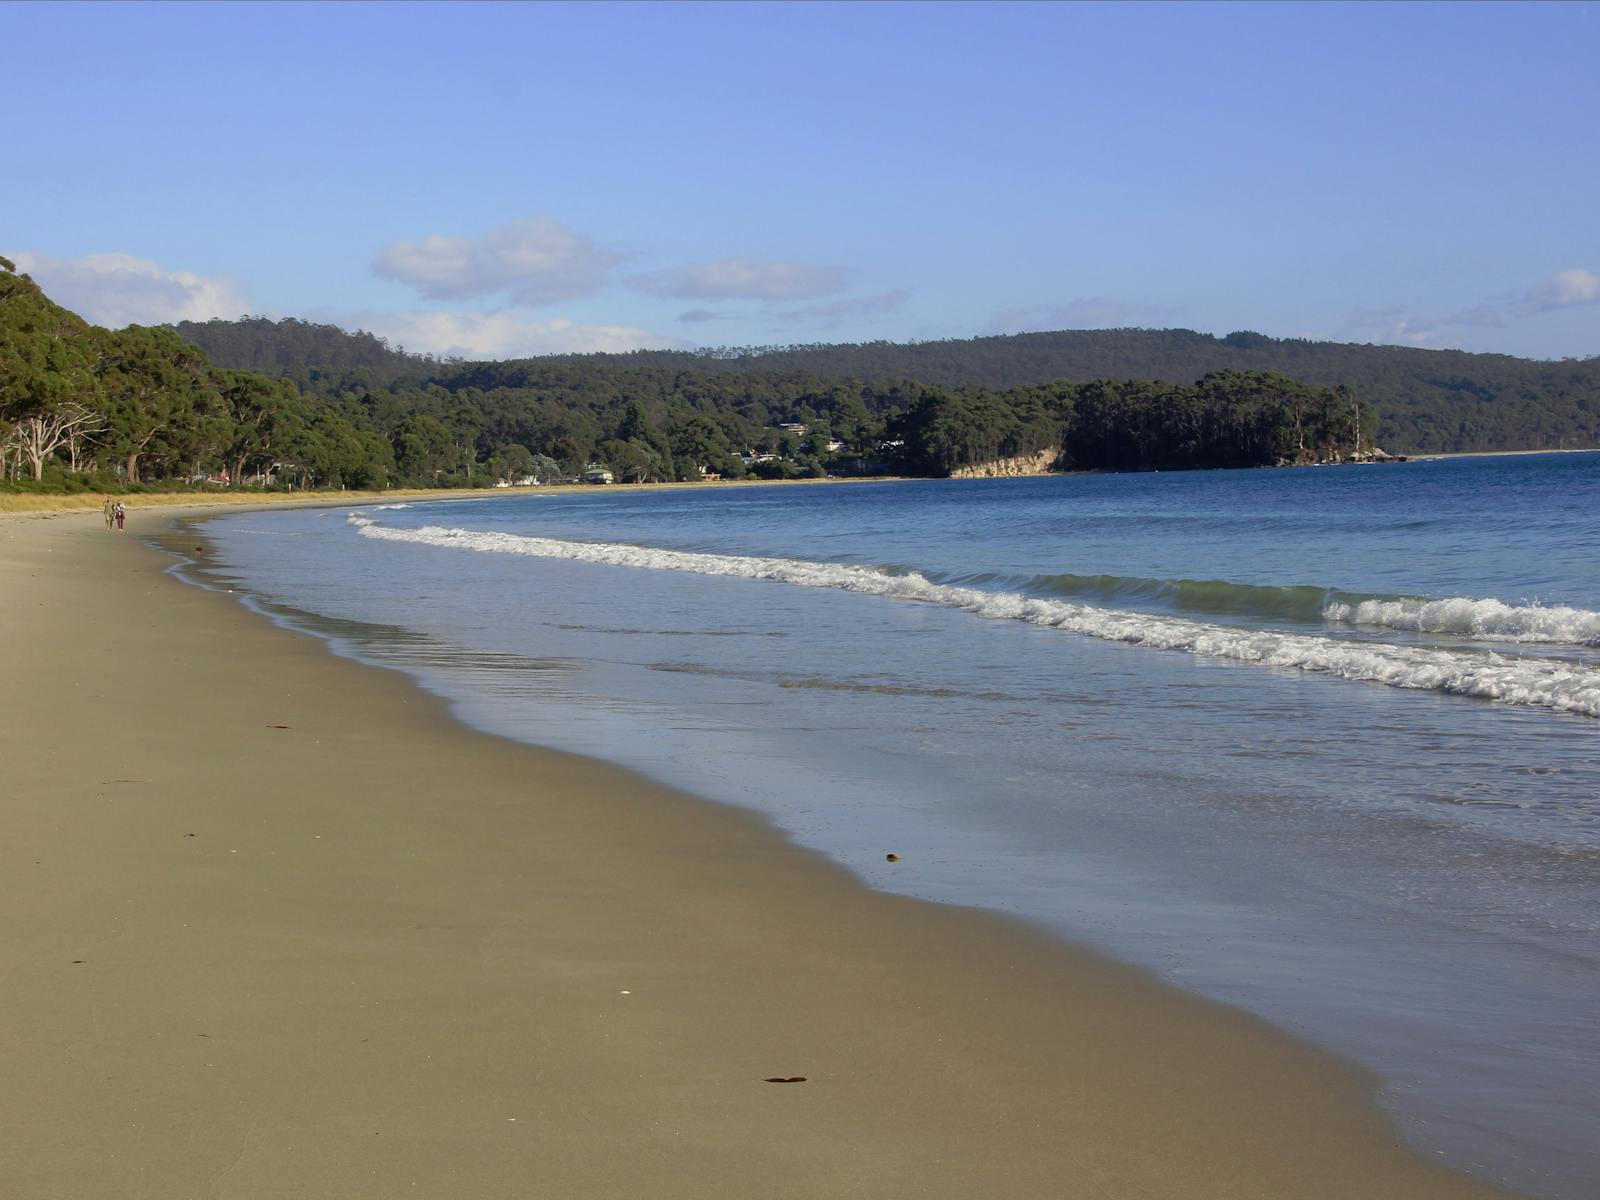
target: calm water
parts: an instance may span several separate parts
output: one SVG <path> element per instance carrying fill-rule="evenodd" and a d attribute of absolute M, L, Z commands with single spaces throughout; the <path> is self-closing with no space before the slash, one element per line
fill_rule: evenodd
<path fill-rule="evenodd" d="M 1594 1197 L 1600 1185 L 1600 453 L 1345 468 L 561 495 L 232 516 L 208 525 L 220 543 L 212 574 L 285 622 L 330 639 L 341 652 L 408 671 L 483 729 L 621 762 L 702 795 L 755 808 L 879 888 L 1010 912 L 1149 968 L 1180 986 L 1236 1004 L 1366 1063 L 1382 1080 L 1382 1098 L 1418 1149 L 1545 1196 Z"/>

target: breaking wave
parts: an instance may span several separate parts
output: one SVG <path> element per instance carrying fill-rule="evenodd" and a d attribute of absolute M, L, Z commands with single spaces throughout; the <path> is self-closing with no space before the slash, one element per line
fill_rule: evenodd
<path fill-rule="evenodd" d="M 417 529 L 387 528 L 358 513 L 348 518 L 364 537 L 407 543 L 611 565 L 780 582 L 796 586 L 836 589 L 940 606 L 998 620 L 1016 620 L 1101 639 L 1240 662 L 1301 670 L 1401 688 L 1434 691 L 1600 717 L 1600 668 L 1550 660 L 1434 648 L 1386 645 L 1321 636 L 1214 625 L 1182 618 L 1097 608 L 1068 601 L 935 582 L 916 572 L 893 573 L 864 566 L 667 550 L 633 545 L 575 542 L 530 536 L 429 526 Z"/>
<path fill-rule="evenodd" d="M 1514 606 L 1492 599 L 1452 598 L 1435 600 L 1413 599 L 1369 599 L 1354 603 L 1331 602 L 1323 614 L 1330 622 L 1430 633 L 1445 633 L 1487 640 L 1530 643 L 1600 646 L 1600 613 L 1568 607 Z"/>
<path fill-rule="evenodd" d="M 949 580 L 953 583 L 980 583 L 1037 594 L 1087 597 L 1189 612 L 1321 623 L 1330 604 L 1359 602 L 1370 597 L 1316 587 L 1259 585 L 1221 580 L 1148 578 L 1135 576 L 1057 574 L 1026 577 L 1010 577 L 987 574 Z"/>

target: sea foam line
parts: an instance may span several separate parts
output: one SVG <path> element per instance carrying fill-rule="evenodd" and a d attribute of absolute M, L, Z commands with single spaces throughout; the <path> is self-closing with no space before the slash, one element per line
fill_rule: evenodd
<path fill-rule="evenodd" d="M 1600 613 L 1571 607 L 1511 606 L 1497 600 L 1460 597 L 1434 600 L 1412 599 L 1368 599 L 1355 604 L 1331 603 L 1323 611 L 1328 621 L 1360 626 L 1379 627 L 1430 633 L 1447 633 L 1482 639 L 1515 642 L 1600 646 Z"/>
<path fill-rule="evenodd" d="M 1301 670 L 1407 689 L 1428 690 L 1600 717 L 1600 669 L 1562 662 L 1389 645 L 1230 627 L 936 583 L 917 573 L 889 574 L 867 567 L 789 559 L 685 552 L 623 544 L 574 542 L 530 536 L 429 526 L 417 529 L 387 528 L 358 513 L 348 518 L 365 538 L 648 569 L 781 582 L 796 586 L 836 589 L 938 605 L 991 619 L 1023 621 L 1096 638 L 1235 661 Z"/>

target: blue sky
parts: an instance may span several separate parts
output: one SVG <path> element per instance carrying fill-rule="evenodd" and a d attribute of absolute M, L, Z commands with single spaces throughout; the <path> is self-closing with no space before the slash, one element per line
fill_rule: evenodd
<path fill-rule="evenodd" d="M 1178 326 L 1559 357 L 1600 355 L 1600 2 L 1556 4 L 142 4 L 0 4 L 10 102 L 0 128 L 0 248 L 67 306 L 108 325 L 258 313 L 368 328 L 412 349 L 490 357 L 579 349 L 937 338 L 1069 327 Z"/>

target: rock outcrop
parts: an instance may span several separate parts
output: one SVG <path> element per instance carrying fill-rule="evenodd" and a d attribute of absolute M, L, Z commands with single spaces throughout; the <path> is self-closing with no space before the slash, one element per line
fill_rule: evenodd
<path fill-rule="evenodd" d="M 1010 457 L 957 468 L 951 471 L 950 478 L 986 478 L 1027 476 L 1048 474 L 1061 455 L 1059 449 L 1051 448 L 1033 454 Z"/>

